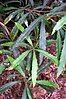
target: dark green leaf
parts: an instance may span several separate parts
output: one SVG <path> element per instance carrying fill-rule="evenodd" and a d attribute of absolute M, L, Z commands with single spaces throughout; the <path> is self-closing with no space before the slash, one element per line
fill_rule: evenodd
<path fill-rule="evenodd" d="M 13 81 L 15 82 L 10 82 L 6 84 L 1 87 L 0 88 L 0 93 L 2 93 L 6 91 L 6 90 L 10 88 L 14 85 L 20 82 L 21 81 Z"/>
<path fill-rule="evenodd" d="M 63 47 L 60 59 L 59 66 L 57 72 L 57 77 L 59 77 L 59 76 L 62 72 L 64 69 L 66 62 L 66 51 L 65 53 L 66 49 L 66 33 L 65 36 Z"/>
<path fill-rule="evenodd" d="M 19 45 L 19 42 L 22 42 L 31 32 L 37 25 L 41 20 L 43 17 L 44 16 L 40 16 L 40 17 L 34 20 L 28 27 L 28 28 L 25 29 L 24 33 L 21 34 L 16 41 L 13 47 L 13 49 Z"/>
<path fill-rule="evenodd" d="M 57 57 L 52 55 L 49 53 L 45 51 L 40 49 L 37 49 L 35 50 L 39 52 L 43 54 L 42 55 L 46 57 L 56 64 L 57 65 L 58 65 L 58 61 Z"/>

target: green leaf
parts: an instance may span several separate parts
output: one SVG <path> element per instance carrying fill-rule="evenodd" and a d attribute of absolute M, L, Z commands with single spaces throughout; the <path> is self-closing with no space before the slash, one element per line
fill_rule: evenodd
<path fill-rule="evenodd" d="M 60 33 L 58 30 L 57 37 L 57 38 L 56 42 L 57 40 L 56 45 L 57 56 L 58 60 L 59 60 L 61 52 L 62 45 Z"/>
<path fill-rule="evenodd" d="M 14 60 L 12 64 L 11 68 L 16 68 L 25 58 L 29 53 L 31 51 L 29 50 L 24 52 L 20 55 L 19 56 L 19 57 Z"/>
<path fill-rule="evenodd" d="M 20 31 L 23 32 L 24 32 L 24 28 L 19 22 L 15 22 L 15 24 Z"/>
<path fill-rule="evenodd" d="M 40 85 L 43 85 L 49 87 L 54 87 L 54 88 L 59 86 L 55 83 L 47 80 L 37 80 L 37 82 L 36 83 Z"/>
<path fill-rule="evenodd" d="M 25 74 L 23 70 L 19 64 L 15 69 L 24 77 L 25 77 Z"/>
<path fill-rule="evenodd" d="M 22 96 L 22 99 L 27 99 L 27 90 L 25 86 Z"/>
<path fill-rule="evenodd" d="M 40 49 L 37 49 L 35 50 L 39 52 L 43 54 L 42 55 L 46 57 L 51 60 L 51 61 L 57 65 L 58 65 L 58 60 L 56 56 L 54 56 L 49 53 L 45 51 Z"/>
<path fill-rule="evenodd" d="M 20 65 L 20 64 L 16 67 L 15 68 L 21 75 L 25 77 L 25 74 L 23 70 Z M 10 56 L 8 56 L 8 60 L 10 61 L 11 65 L 13 65 L 13 62 L 16 60 Z M 10 65 L 9 69 L 12 68 Z"/>
<path fill-rule="evenodd" d="M 33 46 L 30 36 L 29 36 L 26 38 L 30 45 Z"/>
<path fill-rule="evenodd" d="M 6 24 L 12 19 L 20 12 L 23 10 L 21 9 L 17 10 L 16 11 L 11 13 L 4 21 L 4 24 Z"/>
<path fill-rule="evenodd" d="M 29 14 L 29 13 L 25 14 L 18 20 L 18 23 L 22 24 L 25 20 L 26 18 Z M 18 31 L 18 30 L 16 26 L 14 26 L 11 32 L 11 33 L 15 34 L 13 37 L 14 40 L 17 35 Z"/>
<path fill-rule="evenodd" d="M 45 50 L 46 50 L 46 35 L 45 24 L 43 20 L 42 20 L 40 29 L 39 42 L 39 48 Z M 43 56 L 40 52 L 39 59 L 39 63 L 41 66 L 41 64 L 43 60 Z"/>
<path fill-rule="evenodd" d="M 27 87 L 27 95 L 29 99 L 33 99 L 33 97 L 30 89 Z"/>
<path fill-rule="evenodd" d="M 53 29 L 52 34 L 56 33 L 54 32 L 57 31 L 63 27 L 64 24 L 65 26 L 66 22 L 66 16 L 65 16 L 61 18 L 57 23 Z"/>
<path fill-rule="evenodd" d="M 0 88 L 0 94 L 4 92 L 8 89 L 12 87 L 14 85 L 20 82 L 21 81 L 13 81 L 15 82 L 10 82 L 6 84 L 1 87 Z"/>
<path fill-rule="evenodd" d="M 6 42 L 2 44 L 0 45 L 2 46 L 11 46 L 15 43 L 13 42 Z"/>
<path fill-rule="evenodd" d="M 62 72 L 64 69 L 66 62 L 66 34 L 65 32 L 65 37 L 63 47 L 60 59 L 59 66 L 57 72 L 57 77 L 59 77 L 59 76 Z"/>
<path fill-rule="evenodd" d="M 19 43 L 23 41 L 31 32 L 37 25 L 41 20 L 43 17 L 44 16 L 40 16 L 40 17 L 34 20 L 25 30 L 18 38 L 15 43 L 13 47 L 13 49 L 19 45 Z"/>
<path fill-rule="evenodd" d="M 32 63 L 32 77 L 33 87 L 34 87 L 36 83 L 37 75 L 38 65 L 35 52 L 33 52 L 33 56 Z"/>
<path fill-rule="evenodd" d="M 3 64 L 0 64 L 0 74 L 2 74 L 3 70 L 4 72 L 5 66 Z"/>
<path fill-rule="evenodd" d="M 50 13 L 61 12 L 62 9 L 63 11 L 63 9 L 66 5 L 66 3 L 62 3 L 60 6 L 56 7 L 50 11 Z"/>

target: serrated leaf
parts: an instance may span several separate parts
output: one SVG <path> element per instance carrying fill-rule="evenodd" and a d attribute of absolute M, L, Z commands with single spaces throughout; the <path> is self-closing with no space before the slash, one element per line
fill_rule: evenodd
<path fill-rule="evenodd" d="M 15 24 L 20 31 L 23 32 L 24 32 L 24 28 L 19 22 L 15 22 Z"/>
<path fill-rule="evenodd" d="M 59 77 L 59 76 L 62 72 L 64 69 L 66 62 L 66 33 L 65 36 L 63 47 L 60 59 L 59 65 L 57 71 L 57 77 Z"/>
<path fill-rule="evenodd" d="M 37 84 L 49 87 L 54 87 L 54 88 L 59 86 L 55 83 L 47 80 L 37 80 L 36 84 L 37 82 Z"/>
<path fill-rule="evenodd" d="M 58 65 L 58 60 L 56 56 L 54 56 L 49 53 L 45 51 L 40 49 L 37 49 L 35 50 L 39 52 L 43 54 L 42 55 L 46 57 L 51 60 L 51 61 L 57 65 Z"/>
<path fill-rule="evenodd" d="M 63 27 L 64 24 L 65 26 L 66 22 L 66 16 L 65 16 L 61 18 L 57 23 L 53 29 L 52 34 L 56 33 L 54 32 L 57 31 Z"/>
<path fill-rule="evenodd" d="M 40 16 L 40 17 L 34 20 L 25 30 L 18 38 L 15 43 L 13 47 L 13 49 L 19 45 L 19 43 L 23 41 L 31 32 L 37 25 L 41 20 L 43 17 L 44 16 Z"/>
<path fill-rule="evenodd" d="M 34 87 L 36 83 L 37 75 L 38 65 L 35 52 L 33 52 L 33 56 L 32 63 L 32 77 L 33 87 Z"/>
<path fill-rule="evenodd" d="M 41 25 L 39 38 L 39 48 L 44 49 L 42 50 L 46 50 L 46 33 L 44 21 L 42 19 Z M 40 52 L 39 59 L 39 64 L 41 64 L 43 60 L 43 56 Z"/>
<path fill-rule="evenodd" d="M 6 84 L 1 87 L 0 88 L 0 94 L 4 92 L 8 89 L 12 87 L 14 85 L 20 82 L 21 81 L 13 81 L 15 82 L 10 82 Z"/>

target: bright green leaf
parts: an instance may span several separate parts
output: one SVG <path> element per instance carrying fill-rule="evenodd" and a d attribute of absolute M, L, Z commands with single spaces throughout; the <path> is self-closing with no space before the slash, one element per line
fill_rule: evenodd
<path fill-rule="evenodd" d="M 15 24 L 20 31 L 23 32 L 24 32 L 24 28 L 20 23 L 16 22 L 15 22 Z"/>
<path fill-rule="evenodd" d="M 34 87 L 36 83 L 37 75 L 38 65 L 35 52 L 33 52 L 33 56 L 32 63 L 32 77 L 33 87 Z"/>
<path fill-rule="evenodd" d="M 63 27 L 64 24 L 65 26 L 66 22 L 66 16 L 65 16 L 61 18 L 57 23 L 53 29 L 52 34 L 56 33 L 54 32 L 57 31 Z"/>

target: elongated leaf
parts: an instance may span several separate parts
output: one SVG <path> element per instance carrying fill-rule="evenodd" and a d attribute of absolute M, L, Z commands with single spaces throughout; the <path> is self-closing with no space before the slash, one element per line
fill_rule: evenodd
<path fill-rule="evenodd" d="M 44 21 L 42 20 L 40 31 L 39 42 L 39 48 L 41 49 L 46 50 L 46 33 Z M 43 60 L 43 56 L 40 52 L 39 59 L 39 64 L 41 64 Z"/>
<path fill-rule="evenodd" d="M 41 55 L 43 55 L 49 59 L 57 65 L 58 65 L 58 61 L 57 57 L 52 55 L 49 53 L 45 51 L 40 49 L 37 49 L 35 50 L 39 52 L 43 54 Z"/>
<path fill-rule="evenodd" d="M 37 82 L 36 83 L 40 85 L 43 85 L 49 87 L 54 87 L 54 88 L 59 86 L 55 83 L 47 80 L 37 80 Z"/>
<path fill-rule="evenodd" d="M 27 16 L 30 14 L 28 13 L 26 14 L 24 14 L 18 21 L 18 23 L 22 24 Z M 14 37 L 17 35 L 18 31 L 17 27 L 15 26 L 14 26 L 11 32 L 12 33 L 16 34 L 15 35 Z"/>
<path fill-rule="evenodd" d="M 2 93 L 6 91 L 6 90 L 10 88 L 14 85 L 20 82 L 21 81 L 13 81 L 15 82 L 11 82 L 6 84 L 1 87 L 0 88 L 0 93 Z"/>
<path fill-rule="evenodd" d="M 2 74 L 3 70 L 4 72 L 5 66 L 3 64 L 0 64 L 0 74 Z"/>
<path fill-rule="evenodd" d="M 35 52 L 33 52 L 33 56 L 32 63 L 32 77 L 33 87 L 34 87 L 36 83 L 37 75 L 38 65 L 36 57 Z"/>
<path fill-rule="evenodd" d="M 57 56 L 58 60 L 59 60 L 61 52 L 62 45 L 60 33 L 59 31 L 57 34 L 57 41 L 56 46 Z"/>
<path fill-rule="evenodd" d="M 6 42 L 2 44 L 0 45 L 2 46 L 11 46 L 15 43 L 13 42 Z"/>
<path fill-rule="evenodd" d="M 61 12 L 61 11 L 66 5 L 66 3 L 62 3 L 60 6 L 56 7 L 50 11 L 50 13 Z"/>
<path fill-rule="evenodd" d="M 0 49 L 0 54 L 12 54 L 12 52 L 7 50 L 3 50 L 5 49 L 1 50 Z"/>
<path fill-rule="evenodd" d="M 25 58 L 28 54 L 29 54 L 30 50 L 23 52 L 18 58 L 14 60 L 11 67 L 9 68 L 13 68 L 12 69 L 17 67 Z"/>
<path fill-rule="evenodd" d="M 45 65 L 41 66 L 40 67 L 38 70 L 38 75 L 40 75 L 43 71 L 44 73 L 44 69 L 45 70 L 52 64 L 50 62 Z"/>
<path fill-rule="evenodd" d="M 44 0 L 43 5 L 42 9 L 43 8 L 44 8 L 48 2 L 51 2 L 48 0 Z"/>
<path fill-rule="evenodd" d="M 6 24 L 12 19 L 21 11 L 22 11 L 20 8 L 19 10 L 15 10 L 17 11 L 11 13 L 4 21 L 4 24 Z"/>
<path fill-rule="evenodd" d="M 57 23 L 53 29 L 52 34 L 56 33 L 54 32 L 57 31 L 63 27 L 64 24 L 65 26 L 66 22 L 66 16 L 65 16 L 61 18 Z"/>
<path fill-rule="evenodd" d="M 33 99 L 32 93 L 31 92 L 29 88 L 27 86 L 27 95 L 29 99 Z"/>
<path fill-rule="evenodd" d="M 40 16 L 40 17 L 36 19 L 25 29 L 24 33 L 21 34 L 16 41 L 13 47 L 13 49 L 17 46 L 18 46 L 20 41 L 21 43 L 31 32 L 37 25 L 41 20 L 43 17 L 44 16 Z"/>
<path fill-rule="evenodd" d="M 15 68 L 21 75 L 25 77 L 25 74 L 23 70 L 20 65 L 20 64 L 16 67 Z M 8 59 L 11 64 L 12 65 L 15 60 L 15 59 L 10 56 L 8 56 Z M 11 68 L 10 66 L 9 69 Z"/>
<path fill-rule="evenodd" d="M 33 46 L 30 36 L 29 36 L 26 38 L 30 45 Z"/>
<path fill-rule="evenodd" d="M 22 99 L 27 99 L 27 90 L 25 86 L 22 96 Z"/>
<path fill-rule="evenodd" d="M 59 66 L 57 72 L 57 77 L 59 77 L 59 76 L 62 72 L 64 69 L 66 62 L 66 35 L 65 33 L 65 38 L 62 51 L 60 59 Z"/>
<path fill-rule="evenodd" d="M 15 24 L 20 31 L 23 32 L 24 32 L 24 28 L 20 23 L 16 22 L 15 22 Z"/>
<path fill-rule="evenodd" d="M 34 6 L 34 1 L 33 0 L 29 0 L 32 6 Z"/>

